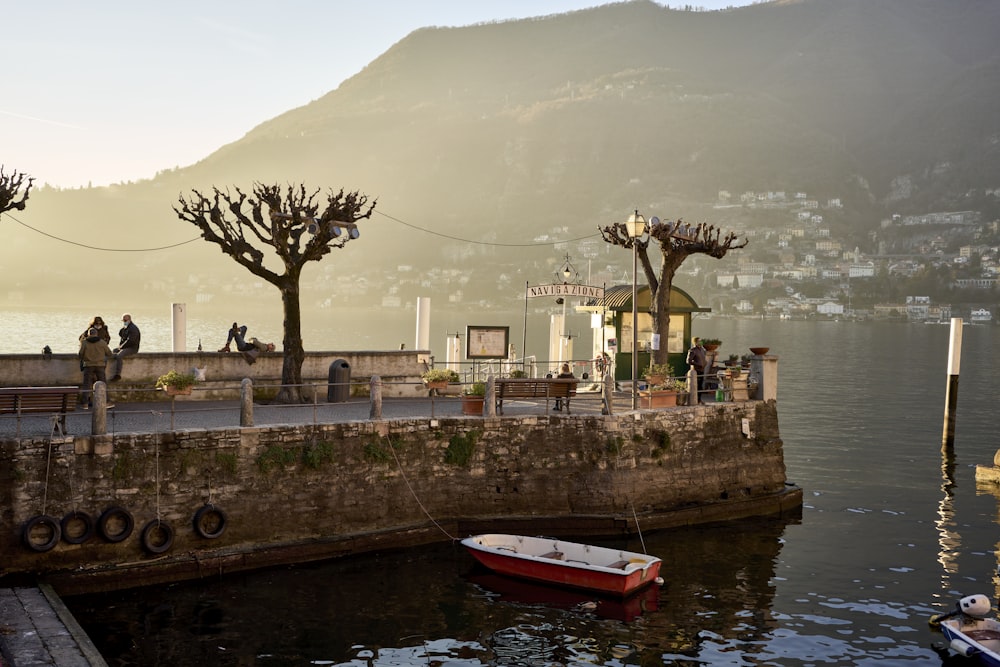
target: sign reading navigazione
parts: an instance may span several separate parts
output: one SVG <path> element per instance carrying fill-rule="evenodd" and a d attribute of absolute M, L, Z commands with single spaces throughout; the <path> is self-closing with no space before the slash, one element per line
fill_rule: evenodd
<path fill-rule="evenodd" d="M 590 299 L 603 299 L 605 291 L 603 287 L 592 286 L 577 284 L 558 284 L 527 286 L 527 298 L 540 297 L 580 297 Z"/>

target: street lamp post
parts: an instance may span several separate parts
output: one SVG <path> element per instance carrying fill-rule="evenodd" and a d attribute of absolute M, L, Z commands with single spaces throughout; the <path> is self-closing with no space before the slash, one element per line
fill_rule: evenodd
<path fill-rule="evenodd" d="M 627 234 L 632 239 L 633 259 L 632 288 L 632 341 L 631 400 L 632 410 L 637 410 L 637 402 L 638 348 L 637 325 L 637 249 L 639 238 L 644 234 L 646 223 L 644 217 L 636 210 L 625 223 Z"/>

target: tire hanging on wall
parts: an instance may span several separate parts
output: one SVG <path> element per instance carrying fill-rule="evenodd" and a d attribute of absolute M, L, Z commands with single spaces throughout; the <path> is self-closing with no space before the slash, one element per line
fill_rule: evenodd
<path fill-rule="evenodd" d="M 26 547 L 37 552 L 46 552 L 52 549 L 59 541 L 61 537 L 61 532 L 60 523 L 53 517 L 46 515 L 38 515 L 28 520 L 24 525 L 22 532 L 22 538 Z M 36 528 L 40 528 L 48 531 L 48 536 L 42 541 L 35 540 L 32 535 Z"/>
<path fill-rule="evenodd" d="M 99 518 L 97 525 L 98 531 L 104 539 L 115 544 L 128 538 L 134 530 L 134 519 L 130 513 L 124 508 L 119 506 L 112 506 L 104 511 Z"/>
<path fill-rule="evenodd" d="M 198 509 L 193 518 L 193 527 L 195 531 L 200 537 L 208 539 L 214 539 L 220 537 L 225 530 L 227 523 L 227 517 L 224 511 L 220 507 L 207 503 Z"/>
<path fill-rule="evenodd" d="M 141 541 L 143 549 L 149 553 L 154 554 L 160 554 L 166 552 L 172 546 L 174 539 L 174 529 L 167 523 L 159 519 L 153 519 L 146 523 L 141 533 Z"/>
<path fill-rule="evenodd" d="M 71 511 L 63 517 L 60 523 L 62 539 L 69 544 L 81 544 L 89 540 L 95 534 L 95 526 L 94 521 L 89 513 L 78 511 Z M 77 523 L 82 524 L 82 530 L 74 531 L 73 528 Z"/>

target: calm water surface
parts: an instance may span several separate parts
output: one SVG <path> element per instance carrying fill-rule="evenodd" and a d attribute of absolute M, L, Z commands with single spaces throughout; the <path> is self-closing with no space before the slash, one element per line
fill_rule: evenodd
<path fill-rule="evenodd" d="M 587 598 L 484 575 L 458 545 L 448 542 L 428 548 L 146 589 L 72 598 L 66 601 L 111 665 L 875 665 L 941 665 L 931 645 L 942 638 L 927 627 L 929 615 L 951 609 L 959 596 L 976 592 L 997 596 L 998 497 L 992 489 L 977 489 L 974 466 L 991 464 L 998 445 L 993 350 L 999 332 L 993 327 L 964 326 L 957 435 L 953 458 L 941 454 L 949 327 L 930 325 L 696 320 L 696 334 L 721 338 L 725 354 L 765 344 L 779 357 L 779 415 L 789 479 L 805 491 L 801 520 L 756 520 L 643 535 L 646 549 L 664 559 L 665 586 L 621 605 L 603 601 L 593 611 L 578 607 Z M 638 539 L 626 545 L 641 551 Z"/>

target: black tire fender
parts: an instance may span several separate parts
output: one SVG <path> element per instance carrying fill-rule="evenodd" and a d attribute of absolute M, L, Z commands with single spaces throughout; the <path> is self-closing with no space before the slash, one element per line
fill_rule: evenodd
<path fill-rule="evenodd" d="M 61 530 L 60 523 L 53 517 L 46 515 L 37 515 L 28 520 L 24 525 L 22 532 L 22 538 L 26 547 L 32 550 L 40 553 L 49 551 L 58 543 L 61 538 Z M 33 540 L 31 534 L 36 527 L 40 527 L 47 528 L 50 534 L 47 540 L 43 542 Z"/>
<path fill-rule="evenodd" d="M 193 519 L 193 527 L 195 531 L 200 537 L 208 539 L 214 539 L 220 537 L 226 529 L 227 523 L 227 515 L 220 507 L 207 503 L 200 508 L 196 512 Z M 210 519 L 214 516 L 215 520 L 215 530 L 205 527 L 203 519 Z"/>
<path fill-rule="evenodd" d="M 129 537 L 134 529 L 134 519 L 130 513 L 124 508 L 120 506 L 112 506 L 105 510 L 101 515 L 97 523 L 97 528 L 102 537 L 108 542 L 117 543 L 123 541 Z M 121 522 L 121 530 L 114 532 L 112 527 L 115 522 Z"/>
<path fill-rule="evenodd" d="M 174 530 L 168 523 L 159 519 L 153 519 L 146 523 L 141 533 L 141 541 L 143 549 L 149 553 L 154 554 L 160 554 L 165 552 L 171 548 L 174 540 Z"/>
<path fill-rule="evenodd" d="M 85 512 L 75 510 L 66 514 L 62 519 L 60 523 L 62 539 L 69 544 L 81 544 L 89 540 L 95 534 L 95 524 L 91 515 Z M 68 530 L 77 522 L 83 523 L 83 530 L 78 534 L 73 534 L 73 530 Z"/>

